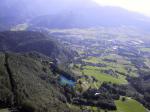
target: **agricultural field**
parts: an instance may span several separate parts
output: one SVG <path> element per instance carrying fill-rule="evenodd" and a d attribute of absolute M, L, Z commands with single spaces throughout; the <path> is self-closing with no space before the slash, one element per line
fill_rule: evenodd
<path fill-rule="evenodd" d="M 114 77 L 108 74 L 103 73 L 99 70 L 94 68 L 97 68 L 95 67 L 94 67 L 90 66 L 92 67 L 88 66 L 84 68 L 83 73 L 86 75 L 95 77 L 98 81 L 105 82 L 103 81 L 110 82 L 120 84 L 127 84 L 127 82 L 125 78 L 125 76 L 120 76 L 122 75 L 117 76 L 117 78 Z"/>
<path fill-rule="evenodd" d="M 104 82 L 104 81 L 109 82 L 120 84 L 126 84 L 128 83 L 126 79 L 127 76 L 137 77 L 137 70 L 131 63 L 131 62 L 118 55 L 112 54 L 110 55 L 98 57 L 88 57 L 87 59 L 83 59 L 83 61 L 87 63 L 87 65 L 82 67 L 83 71 L 84 74 L 86 75 L 95 77 L 98 80 Z M 99 65 L 97 64 L 106 65 L 101 67 L 96 66 L 92 66 L 92 64 L 95 64 Z M 88 63 L 92 63 L 91 65 Z M 130 67 L 130 72 L 129 70 Z"/>
<path fill-rule="evenodd" d="M 125 101 L 119 100 L 115 101 L 117 108 L 117 112 L 148 112 L 143 105 L 142 105 L 138 102 L 128 97 L 129 98 L 125 98 Z"/>

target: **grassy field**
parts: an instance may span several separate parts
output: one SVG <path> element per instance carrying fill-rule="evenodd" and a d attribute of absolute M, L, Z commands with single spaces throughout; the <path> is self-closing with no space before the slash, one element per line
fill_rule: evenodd
<path fill-rule="evenodd" d="M 96 57 L 90 57 L 86 59 L 83 59 L 84 62 L 95 63 L 95 64 L 100 63 L 100 59 Z"/>
<path fill-rule="evenodd" d="M 105 67 L 98 67 L 86 66 L 83 68 L 89 69 L 90 74 L 93 71 L 93 73 L 92 74 L 96 72 L 97 73 L 96 71 L 109 70 L 113 70 L 115 73 L 117 70 L 119 77 L 122 79 L 129 75 L 130 76 L 135 77 L 139 76 L 137 74 L 137 70 L 131 63 L 131 62 L 126 59 L 125 59 L 122 57 L 121 56 L 112 54 L 112 55 L 105 56 L 101 57 L 88 57 L 88 58 L 83 60 L 84 62 L 88 62 L 96 64 L 101 63 L 101 64 L 105 64 L 107 66 Z M 128 72 L 128 68 L 130 68 L 130 72 Z M 104 61 L 106 60 L 113 60 L 111 61 Z M 124 74 L 126 76 L 122 76 L 120 75 Z M 124 79 L 123 84 L 125 81 Z M 85 73 L 87 71 L 86 69 Z M 120 74 L 118 73 L 122 73 L 122 74 Z M 107 79 L 109 78 L 104 78 Z M 108 77 L 107 75 L 106 77 Z M 107 81 L 106 79 L 105 81 Z M 93 70 L 94 69 L 94 72 Z M 98 70 L 95 70 L 96 69 Z"/>
<path fill-rule="evenodd" d="M 126 101 L 122 102 L 124 101 L 119 100 L 115 101 L 115 103 L 117 107 L 117 112 L 147 112 L 147 111 L 144 107 L 143 105 L 142 105 L 138 102 L 130 98 L 126 98 Z"/>
<path fill-rule="evenodd" d="M 83 59 L 82 61 L 91 63 L 98 64 L 98 63 L 106 65 L 105 67 L 100 67 L 85 65 L 87 66 L 82 67 L 83 69 L 83 73 L 86 75 L 95 77 L 98 81 L 105 82 L 103 81 L 110 82 L 118 84 L 126 84 L 128 83 L 126 79 L 127 76 L 137 77 L 138 76 L 137 73 L 137 69 L 132 65 L 130 61 L 127 60 L 129 59 L 126 59 L 118 55 L 112 54 L 110 55 L 109 55 L 101 57 L 88 57 L 87 59 Z M 107 72 L 102 72 L 105 71 L 111 71 L 109 70 L 113 71 L 113 75 L 112 73 L 111 75 L 106 73 Z M 131 70 L 128 70 L 129 69 Z"/>
<path fill-rule="evenodd" d="M 86 75 L 95 77 L 98 81 L 100 81 L 104 82 L 105 81 L 119 84 L 127 84 L 127 80 L 125 78 L 127 77 L 120 75 L 118 75 L 120 76 L 116 78 L 110 75 L 102 73 L 102 72 L 99 71 L 101 70 L 95 69 L 95 68 L 91 66 L 91 69 L 90 67 L 90 66 L 88 66 L 90 69 L 84 68 L 86 69 L 83 69 L 84 74 Z"/>

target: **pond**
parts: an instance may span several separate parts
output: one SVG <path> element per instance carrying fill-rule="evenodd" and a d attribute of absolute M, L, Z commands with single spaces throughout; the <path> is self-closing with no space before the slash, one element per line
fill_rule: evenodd
<path fill-rule="evenodd" d="M 63 85 L 75 86 L 75 81 L 68 78 L 63 75 L 61 75 L 60 78 L 60 84 Z"/>

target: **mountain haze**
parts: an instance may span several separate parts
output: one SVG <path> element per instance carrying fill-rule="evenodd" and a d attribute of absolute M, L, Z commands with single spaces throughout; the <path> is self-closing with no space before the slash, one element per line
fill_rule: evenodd
<path fill-rule="evenodd" d="M 17 23 L 22 23 L 26 22 L 32 25 L 30 26 L 33 27 L 37 27 L 58 28 L 77 28 L 94 27 L 105 26 L 109 27 L 120 26 L 131 26 L 147 30 L 150 29 L 150 24 L 149 17 L 133 12 L 128 11 L 124 9 L 116 7 L 104 7 L 99 5 L 93 1 L 91 0 L 50 0 L 52 1 L 46 0 L 21 0 L 23 1 L 15 0 L 12 1 L 10 0 L 3 1 L 5 0 L 1 1 L 0 12 L 1 17 L 0 18 L 0 23 L 2 23 L 1 27 L 10 26 L 11 26 Z M 5 11 L 2 10 L 5 9 Z"/>

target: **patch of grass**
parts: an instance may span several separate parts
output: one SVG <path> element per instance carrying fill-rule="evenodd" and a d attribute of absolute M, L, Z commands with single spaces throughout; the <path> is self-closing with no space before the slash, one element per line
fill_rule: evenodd
<path fill-rule="evenodd" d="M 147 111 L 144 106 L 135 100 L 134 100 L 130 98 L 126 98 L 126 100 L 125 101 L 119 100 L 115 101 L 115 103 L 117 107 L 117 112 L 147 112 Z"/>
<path fill-rule="evenodd" d="M 99 63 L 104 64 L 107 66 L 105 67 L 94 67 L 94 69 L 105 70 L 110 70 L 110 69 L 114 71 L 117 71 L 124 74 L 125 75 L 127 75 L 135 77 L 137 76 L 137 69 L 133 66 L 135 65 L 130 64 L 132 63 L 126 59 L 125 59 L 121 56 L 115 54 L 111 54 L 111 55 L 100 57 L 87 57 L 89 58 L 82 60 L 85 62 L 93 63 L 97 64 Z M 103 59 L 114 60 L 114 62 L 112 61 L 108 62 L 110 61 L 106 61 Z M 130 68 L 131 69 L 129 74 L 128 71 L 126 68 Z M 88 69 L 93 69 L 93 67 L 85 67 Z"/>
<path fill-rule="evenodd" d="M 95 64 L 100 63 L 100 59 L 96 57 L 90 57 L 87 59 L 83 59 L 84 62 L 95 63 Z"/>
<path fill-rule="evenodd" d="M 117 78 L 114 77 L 110 75 L 106 74 L 100 72 L 100 70 L 92 69 L 84 69 L 83 71 L 85 75 L 96 77 L 95 78 L 99 81 L 105 82 L 103 81 L 110 82 L 120 84 L 126 84 L 127 82 L 126 78 L 125 80 L 126 77 L 125 76 L 121 76 L 121 75 Z"/>
<path fill-rule="evenodd" d="M 81 107 L 88 110 L 91 110 L 93 112 L 118 112 L 116 111 L 110 111 L 101 109 L 97 107 L 91 106 L 83 106 L 85 107 Z"/>
<path fill-rule="evenodd" d="M 98 81 L 100 81 L 105 82 L 103 81 L 110 82 L 120 84 L 126 84 L 128 83 L 126 79 L 126 77 L 127 75 L 135 77 L 137 76 L 137 71 L 135 67 L 131 64 L 131 62 L 118 55 L 113 54 L 111 55 L 100 57 L 90 57 L 86 59 L 83 60 L 83 61 L 97 64 L 99 63 L 104 64 L 107 66 L 105 67 L 100 67 L 92 66 L 88 66 L 88 65 L 83 67 L 83 73 L 86 75 L 95 77 Z M 118 75 L 116 76 L 115 76 L 101 72 L 107 70 L 111 70 L 116 74 Z M 114 60 L 116 61 L 106 61 L 103 59 Z M 129 73 L 127 68 L 130 68 L 131 69 Z"/>

